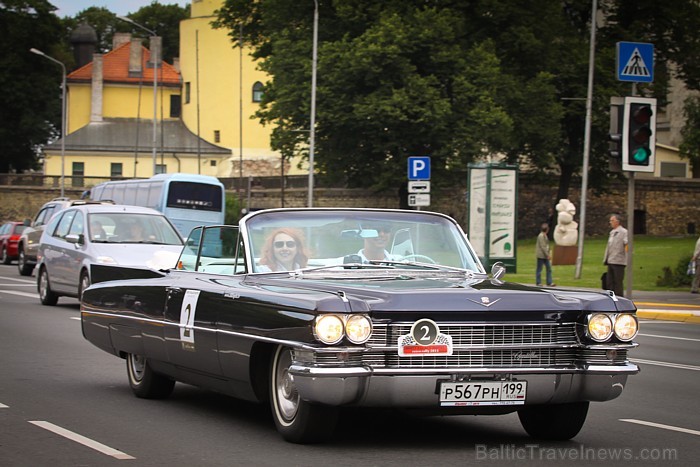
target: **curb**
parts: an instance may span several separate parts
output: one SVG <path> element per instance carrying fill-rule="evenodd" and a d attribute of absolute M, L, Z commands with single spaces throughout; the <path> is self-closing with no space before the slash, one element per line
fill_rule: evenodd
<path fill-rule="evenodd" d="M 651 310 L 637 310 L 636 315 L 642 318 L 656 320 L 662 320 L 683 322 L 700 324 L 700 317 L 691 313 L 681 313 Z"/>

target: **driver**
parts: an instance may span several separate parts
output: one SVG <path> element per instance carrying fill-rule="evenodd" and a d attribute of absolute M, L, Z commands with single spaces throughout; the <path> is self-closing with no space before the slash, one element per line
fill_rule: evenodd
<path fill-rule="evenodd" d="M 391 237 L 391 226 L 384 224 L 369 224 L 364 226 L 362 230 L 376 230 L 377 235 L 370 237 L 364 237 L 364 247 L 358 251 L 357 255 L 360 257 L 363 263 L 368 263 L 371 261 L 394 261 L 398 260 L 385 249 L 390 244 Z"/>

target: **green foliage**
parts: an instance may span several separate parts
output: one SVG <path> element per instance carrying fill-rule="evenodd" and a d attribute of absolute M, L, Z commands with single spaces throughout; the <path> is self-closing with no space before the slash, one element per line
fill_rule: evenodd
<path fill-rule="evenodd" d="M 0 87 L 3 91 L 3 102 L 0 114 L 0 173 L 6 173 L 10 170 L 20 171 L 37 168 L 37 147 L 60 134 L 61 120 L 61 91 L 62 71 L 59 65 L 29 51 L 30 47 L 35 48 L 60 61 L 68 57 L 55 38 L 61 37 L 61 25 L 54 13 L 55 9 L 47 0 L 5 0 L 0 5 Z"/>
<path fill-rule="evenodd" d="M 461 0 L 435 3 L 422 0 L 352 1 L 320 1 L 315 161 L 321 171 L 352 186 L 397 187 L 405 182 L 405 157 L 418 154 L 431 154 L 435 182 L 453 185 L 456 180 L 463 181 L 466 164 L 485 155 L 504 154 L 510 162 L 523 162 L 545 173 L 557 165 L 561 176 L 558 197 L 566 197 L 571 177 L 580 170 L 584 143 L 591 9 L 591 2 L 582 0 L 559 2 L 548 0 Z M 253 55 L 271 78 L 258 117 L 264 124 L 275 124 L 271 144 L 287 157 L 308 155 L 314 2 L 226 0 L 215 24 L 231 28 L 232 41 L 237 44 L 241 24 L 245 43 L 254 47 Z M 700 69 L 696 44 L 700 37 L 699 5 L 693 0 L 674 2 L 612 0 L 598 3 L 608 21 L 602 22 L 597 37 L 589 183 L 592 188 L 603 188 L 607 179 L 607 144 L 609 96 L 628 94 L 628 85 L 615 80 L 615 43 L 621 40 L 654 42 L 657 50 L 656 84 L 639 88 L 644 92 L 663 95 L 669 74 L 665 68 L 667 58 L 678 62 L 681 76 L 692 88 L 700 79 Z"/>
<path fill-rule="evenodd" d="M 226 193 L 225 210 L 225 221 L 224 221 L 226 225 L 237 225 L 239 220 L 242 216 L 241 212 L 243 206 L 240 200 L 236 198 L 235 194 L 230 193 Z"/>
<path fill-rule="evenodd" d="M 680 155 L 690 160 L 694 171 L 700 173 L 700 98 L 697 96 L 693 96 L 686 99 L 684 110 L 684 114 L 686 121 L 684 126 L 681 130 L 681 135 L 683 140 L 680 146 Z"/>
<path fill-rule="evenodd" d="M 680 259 L 672 270 L 670 266 L 665 266 L 662 271 L 662 275 L 657 278 L 656 285 L 660 287 L 687 287 L 691 285 L 692 277 L 687 274 L 687 268 L 692 256 L 693 255 L 686 255 Z"/>

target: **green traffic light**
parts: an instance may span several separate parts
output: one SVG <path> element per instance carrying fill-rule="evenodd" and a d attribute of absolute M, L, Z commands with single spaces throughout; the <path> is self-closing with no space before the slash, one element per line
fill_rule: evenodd
<path fill-rule="evenodd" d="M 641 164 L 647 164 L 650 156 L 651 155 L 651 151 L 647 148 L 643 147 L 639 147 L 634 153 L 633 158 L 636 163 Z"/>

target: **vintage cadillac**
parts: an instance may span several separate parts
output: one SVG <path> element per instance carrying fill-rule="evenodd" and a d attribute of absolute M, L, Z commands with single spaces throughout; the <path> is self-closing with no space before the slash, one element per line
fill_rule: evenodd
<path fill-rule="evenodd" d="M 634 303 L 613 293 L 530 287 L 502 281 L 505 270 L 498 262 L 488 275 L 458 224 L 446 215 L 421 211 L 310 208 L 266 210 L 250 213 L 236 226 L 199 227 L 192 231 L 176 264 L 164 270 L 93 265 L 93 284 L 84 292 L 81 303 L 83 336 L 101 349 L 125 359 L 129 384 L 138 398 L 166 398 L 179 381 L 243 399 L 270 403 L 276 428 L 287 441 L 304 443 L 320 441 L 330 436 L 342 409 L 356 407 L 418 409 L 444 415 L 517 413 L 526 432 L 535 438 L 563 440 L 576 436 L 585 421 L 590 401 L 607 401 L 620 396 L 628 376 L 640 371 L 627 357 L 639 328 Z"/>

